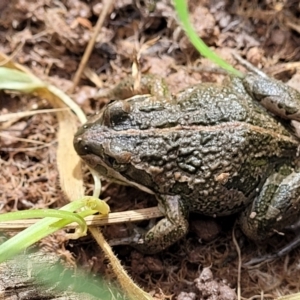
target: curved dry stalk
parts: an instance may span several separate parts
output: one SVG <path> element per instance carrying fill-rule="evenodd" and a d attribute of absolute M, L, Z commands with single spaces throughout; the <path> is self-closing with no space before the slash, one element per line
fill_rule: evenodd
<path fill-rule="evenodd" d="M 140 300 L 149 300 L 153 299 L 148 293 L 144 292 L 141 288 L 136 285 L 122 266 L 120 262 L 114 254 L 110 246 L 106 241 L 98 228 L 92 226 L 89 229 L 94 238 L 101 247 L 106 256 L 110 261 L 111 266 L 122 288 L 126 293 L 129 298 L 133 300 L 139 299 Z"/>
<path fill-rule="evenodd" d="M 163 215 L 160 210 L 156 207 L 151 207 L 153 208 L 148 208 L 128 211 L 112 213 L 108 215 L 95 215 L 86 217 L 85 220 L 88 226 L 101 226 L 121 223 L 142 221 L 143 220 L 149 220 L 149 219 L 162 217 Z M 0 225 L 0 230 L 5 231 L 17 231 L 25 229 L 30 226 L 34 224 L 39 220 L 36 219 L 29 219 L 25 220 L 20 220 L 1 222 Z M 72 223 L 68 225 L 67 224 L 66 228 L 76 228 L 76 223 Z"/>

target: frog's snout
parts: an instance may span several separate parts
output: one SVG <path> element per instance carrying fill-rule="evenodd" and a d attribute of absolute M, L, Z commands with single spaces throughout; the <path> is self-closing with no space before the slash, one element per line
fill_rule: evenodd
<path fill-rule="evenodd" d="M 81 136 L 76 134 L 74 138 L 73 143 L 75 150 L 79 156 L 82 156 L 90 153 L 90 148 L 88 144 Z"/>

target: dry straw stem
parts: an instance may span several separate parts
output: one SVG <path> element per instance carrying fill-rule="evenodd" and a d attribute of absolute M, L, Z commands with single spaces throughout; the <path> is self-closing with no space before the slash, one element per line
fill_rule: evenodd
<path fill-rule="evenodd" d="M 285 296 L 280 297 L 275 300 L 299 300 L 300 298 L 300 293 L 296 293 L 294 294 L 293 294 Z"/>
<path fill-rule="evenodd" d="M 134 283 L 122 266 L 119 260 L 115 256 L 111 248 L 102 235 L 98 228 L 92 226 L 89 229 L 91 233 L 99 245 L 101 244 L 102 249 L 110 261 L 111 262 L 111 266 L 119 281 L 123 289 L 129 297 L 130 299 L 137 300 L 149 300 L 153 299 L 149 294 L 145 292 L 138 286 Z M 111 257 L 115 257 L 112 262 Z"/>
<path fill-rule="evenodd" d="M 97 215 L 86 217 L 85 220 L 88 226 L 101 226 L 115 224 L 119 223 L 134 222 L 155 218 L 162 217 L 163 215 L 157 206 L 152 208 L 148 208 L 136 210 L 127 211 L 123 212 L 110 213 L 109 215 Z M 11 231 L 15 230 L 17 231 L 25 229 L 30 226 L 36 223 L 39 220 L 33 219 L 29 219 L 25 220 L 19 220 L 3 222 L 0 223 L 0 229 L 2 230 Z M 75 228 L 79 225 L 75 223 L 72 223 L 68 225 L 67 224 L 66 228 Z"/>
<path fill-rule="evenodd" d="M 8 113 L 0 116 L 0 122 L 4 122 L 8 121 L 12 119 L 18 119 L 34 115 L 42 113 L 52 113 L 60 111 L 68 110 L 68 108 L 60 108 L 56 109 L 46 109 L 40 110 L 28 111 L 12 113 Z"/>
<path fill-rule="evenodd" d="M 79 66 L 75 74 L 73 81 L 73 86 L 71 90 L 71 93 L 73 93 L 75 89 L 78 84 L 85 67 L 89 59 L 91 53 L 94 47 L 97 37 L 107 15 L 114 3 L 114 1 L 110 0 L 105 0 L 107 1 L 103 1 L 103 8 L 101 13 L 95 26 L 93 35 L 86 48 L 82 58 Z"/>
<path fill-rule="evenodd" d="M 234 245 L 235 245 L 238 256 L 238 269 L 237 286 L 237 296 L 238 300 L 242 299 L 241 298 L 241 271 L 242 265 L 241 250 L 238 243 L 236 239 L 235 232 L 236 222 L 232 230 L 232 238 Z"/>

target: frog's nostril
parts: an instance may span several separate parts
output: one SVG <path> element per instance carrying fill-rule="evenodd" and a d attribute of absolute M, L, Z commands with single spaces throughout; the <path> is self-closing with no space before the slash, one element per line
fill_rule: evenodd
<path fill-rule="evenodd" d="M 78 155 L 82 156 L 80 155 L 85 155 L 89 153 L 90 151 L 90 149 L 86 142 L 80 137 L 78 137 L 74 139 L 74 146 L 75 150 L 78 154 Z"/>

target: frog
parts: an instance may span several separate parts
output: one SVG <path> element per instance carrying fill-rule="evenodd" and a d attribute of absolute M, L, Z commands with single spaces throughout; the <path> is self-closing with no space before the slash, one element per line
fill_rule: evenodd
<path fill-rule="evenodd" d="M 163 80 L 147 76 L 142 78 L 142 88 L 139 93 L 122 100 L 119 87 L 115 89 L 116 98 L 80 128 L 74 137 L 74 148 L 83 161 L 98 174 L 112 181 L 132 186 L 155 196 L 158 202 L 158 206 L 164 217 L 148 229 L 137 229 L 124 243 L 129 244 L 145 253 L 152 254 L 162 251 L 185 236 L 188 231 L 188 218 L 190 212 L 195 212 L 208 216 L 217 217 L 238 214 L 238 220 L 241 230 L 252 240 L 261 242 L 295 222 L 300 217 L 300 171 L 298 166 L 299 138 L 295 133 L 291 124 L 300 121 L 300 93 L 292 88 L 275 79 L 250 72 L 241 78 L 233 77 L 221 84 L 213 83 L 202 83 L 189 87 L 174 95 L 168 89 Z"/>

